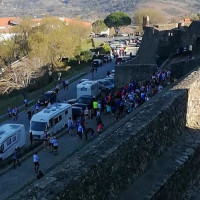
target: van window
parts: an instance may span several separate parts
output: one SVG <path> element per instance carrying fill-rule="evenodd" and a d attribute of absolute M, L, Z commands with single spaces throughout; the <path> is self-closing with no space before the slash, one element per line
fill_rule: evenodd
<path fill-rule="evenodd" d="M 81 91 L 87 91 L 87 88 L 83 87 L 82 89 L 81 87 Z"/>
<path fill-rule="evenodd" d="M 4 144 L 1 144 L 0 147 L 0 153 L 3 153 L 4 151 Z"/>
<path fill-rule="evenodd" d="M 49 122 L 50 128 L 53 127 L 53 119 L 50 119 Z"/>
<path fill-rule="evenodd" d="M 54 123 L 55 125 L 59 122 L 59 118 L 58 117 L 54 119 Z"/>
<path fill-rule="evenodd" d="M 68 110 L 66 110 L 65 113 L 66 116 L 68 114 Z"/>
<path fill-rule="evenodd" d="M 11 143 L 11 138 L 7 139 L 6 143 L 7 141 L 7 145 L 8 147 Z"/>
<path fill-rule="evenodd" d="M 16 136 L 13 136 L 12 138 L 12 142 L 15 142 L 16 140 Z"/>

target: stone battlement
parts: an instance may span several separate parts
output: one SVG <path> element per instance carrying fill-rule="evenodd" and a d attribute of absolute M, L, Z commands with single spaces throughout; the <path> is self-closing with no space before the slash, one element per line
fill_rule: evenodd
<path fill-rule="evenodd" d="M 22 191 L 9 199 L 15 200 L 44 199 L 42 200 L 61 199 L 85 200 L 94 199 L 113 199 L 117 197 L 122 188 L 143 174 L 154 161 L 158 159 L 165 149 L 171 145 L 175 138 L 179 137 L 184 131 L 186 125 L 198 127 L 197 118 L 199 110 L 200 100 L 195 97 L 196 88 L 200 88 L 200 71 L 199 69 L 187 77 L 185 77 L 174 85 L 168 87 L 123 119 L 107 130 L 94 141 L 90 143 L 74 155 L 73 155 L 46 175 L 39 181 L 28 186 Z"/>

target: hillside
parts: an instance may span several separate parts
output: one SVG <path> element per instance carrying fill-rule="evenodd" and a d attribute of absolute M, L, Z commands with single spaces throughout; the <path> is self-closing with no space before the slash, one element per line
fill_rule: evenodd
<path fill-rule="evenodd" d="M 104 17 L 108 14 L 114 11 L 122 11 L 126 12 L 131 15 L 137 7 L 151 7 L 161 9 L 167 17 L 171 18 L 175 16 L 184 16 L 192 12 L 196 12 L 200 7 L 198 0 L 145 0 L 89 0 L 91 1 L 85 0 L 0 0 L 0 17 L 29 15 L 30 16 L 40 17 L 48 12 L 51 15 L 82 18 L 93 21 L 100 17 Z"/>

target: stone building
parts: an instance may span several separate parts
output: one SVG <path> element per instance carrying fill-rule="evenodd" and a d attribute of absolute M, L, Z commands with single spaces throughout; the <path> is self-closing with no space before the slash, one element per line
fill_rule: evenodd
<path fill-rule="evenodd" d="M 200 53 L 200 21 L 193 21 L 188 27 L 183 24 L 171 24 L 152 26 L 147 25 L 143 26 L 144 30 L 143 38 L 139 49 L 135 58 L 127 63 L 121 65 L 116 67 L 116 75 L 115 79 L 116 87 L 118 88 L 129 82 L 131 80 L 144 80 L 150 77 L 151 74 L 154 73 L 157 68 L 163 67 L 166 61 L 170 62 L 170 60 L 174 58 L 175 54 L 176 56 L 177 49 L 185 47 L 189 50 L 189 47 L 194 58 L 198 58 Z M 144 20 L 146 24 L 146 17 Z"/>

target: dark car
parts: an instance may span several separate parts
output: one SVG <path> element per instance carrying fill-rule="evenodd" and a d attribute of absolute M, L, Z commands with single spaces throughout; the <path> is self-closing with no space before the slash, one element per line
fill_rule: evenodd
<path fill-rule="evenodd" d="M 116 64 L 120 64 L 126 61 L 125 60 L 123 57 L 118 57 L 116 60 Z"/>
<path fill-rule="evenodd" d="M 48 92 L 44 93 L 38 101 L 39 105 L 42 106 L 47 106 L 50 102 L 52 104 L 56 102 L 57 96 L 55 92 L 53 91 L 46 91 Z"/>
<path fill-rule="evenodd" d="M 94 59 L 96 60 L 93 60 L 92 65 L 93 68 L 97 68 L 102 66 L 103 63 L 102 60 L 98 59 Z"/>
<path fill-rule="evenodd" d="M 105 92 L 109 92 L 114 89 L 114 83 L 111 83 L 111 81 L 105 79 L 102 79 L 98 80 L 98 81 L 101 91 Z"/>
<path fill-rule="evenodd" d="M 77 119 L 81 118 L 82 114 L 83 116 L 83 111 L 82 107 L 72 106 L 72 116 L 73 120 L 77 120 Z"/>
<path fill-rule="evenodd" d="M 110 55 L 106 55 L 105 57 L 104 55 L 103 62 L 107 63 L 112 61 L 111 56 Z"/>
<path fill-rule="evenodd" d="M 91 95 L 84 95 L 82 96 L 77 99 L 72 99 L 67 101 L 67 103 L 72 105 L 73 106 L 82 107 L 84 111 L 86 107 L 91 108 L 94 100 L 96 99 L 96 97 Z"/>
<path fill-rule="evenodd" d="M 73 106 L 71 107 L 79 107 L 80 108 L 84 111 L 86 108 L 87 106 L 88 108 L 87 104 L 79 103 L 75 103 L 71 105 Z"/>

